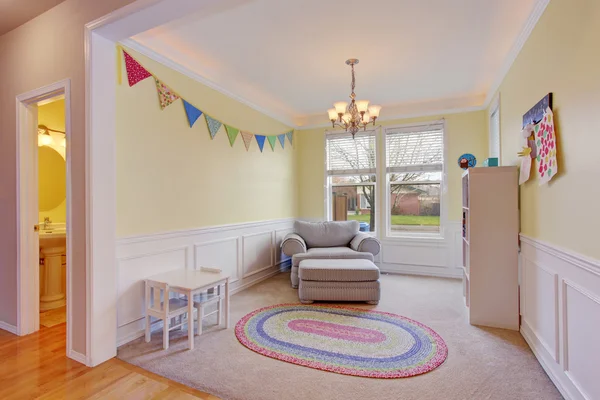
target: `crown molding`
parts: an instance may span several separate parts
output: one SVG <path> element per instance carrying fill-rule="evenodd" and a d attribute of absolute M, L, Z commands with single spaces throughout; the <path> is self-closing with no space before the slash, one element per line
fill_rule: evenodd
<path fill-rule="evenodd" d="M 503 81 L 510 70 L 516 59 L 545 10 L 550 1 L 551 0 L 537 0 L 531 13 L 517 38 L 506 57 L 494 81 L 488 90 L 483 107 L 488 108 Z"/>
<path fill-rule="evenodd" d="M 387 106 L 383 106 L 383 115 L 377 119 L 377 122 L 391 121 L 395 120 L 445 115 L 470 112 L 485 110 L 486 106 L 483 103 L 485 94 L 464 97 L 420 102 L 410 102 Z M 326 115 L 314 114 L 303 119 L 297 130 L 306 130 L 310 129 L 331 127 L 331 122 L 328 121 Z"/>
<path fill-rule="evenodd" d="M 245 98 L 235 94 L 214 82 L 165 56 L 130 38 L 120 41 L 121 44 L 134 50 L 153 60 L 190 78 L 206 86 L 219 92 L 224 95 L 282 123 L 290 127 L 297 127 L 293 116 L 276 113 L 264 107 L 258 105 Z"/>
<path fill-rule="evenodd" d="M 537 0 L 535 5 L 520 33 L 506 57 L 495 79 L 486 94 L 421 102 L 402 103 L 388 106 L 384 105 L 384 115 L 377 120 L 384 121 L 460 113 L 484 110 L 489 107 L 499 88 L 550 1 L 551 0 Z M 323 114 L 303 115 L 292 115 L 288 113 L 275 112 L 268 108 L 257 104 L 224 88 L 211 80 L 136 41 L 131 37 L 120 42 L 124 45 L 165 66 L 185 75 L 194 80 L 219 92 L 224 95 L 245 105 L 288 126 L 301 130 L 329 127 L 331 123 L 326 120 L 325 109 Z"/>

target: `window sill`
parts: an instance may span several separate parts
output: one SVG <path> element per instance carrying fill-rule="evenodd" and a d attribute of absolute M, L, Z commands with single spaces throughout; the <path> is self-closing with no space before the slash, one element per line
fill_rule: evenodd
<path fill-rule="evenodd" d="M 432 242 L 440 242 L 446 240 L 442 232 L 436 233 L 427 233 L 417 232 L 411 233 L 407 232 L 400 234 L 395 234 L 393 235 L 389 233 L 382 238 L 382 241 L 391 242 L 400 242 L 405 241 L 421 242 L 425 241 Z"/>

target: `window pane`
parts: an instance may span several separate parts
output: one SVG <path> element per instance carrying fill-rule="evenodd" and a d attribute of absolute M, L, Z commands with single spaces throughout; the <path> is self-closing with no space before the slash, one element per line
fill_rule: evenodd
<path fill-rule="evenodd" d="M 331 177 L 330 182 L 340 184 L 351 183 L 347 185 L 337 186 L 331 186 L 332 211 L 331 214 L 334 221 L 356 220 L 360 222 L 360 230 L 374 232 L 376 227 L 375 222 L 376 191 L 375 180 L 375 176 L 357 176 L 353 177 Z M 340 182 L 339 179 L 345 179 L 345 182 Z"/>
<path fill-rule="evenodd" d="M 426 128 L 420 130 L 410 131 L 388 132 L 386 136 L 386 147 L 387 151 L 386 158 L 388 168 L 411 166 L 442 165 L 443 159 L 443 131 L 441 127 L 436 127 Z"/>
<path fill-rule="evenodd" d="M 327 170 L 329 175 L 344 173 L 375 173 L 376 169 L 376 147 L 375 136 L 371 134 L 358 133 L 354 140 L 350 134 L 340 135 L 334 135 L 327 137 Z"/>
<path fill-rule="evenodd" d="M 419 173 L 389 174 L 390 186 L 390 199 L 391 227 L 392 233 L 408 232 L 439 232 L 440 220 L 440 193 L 441 187 L 440 183 L 430 183 L 441 180 L 441 172 L 434 172 L 432 173 Z"/>

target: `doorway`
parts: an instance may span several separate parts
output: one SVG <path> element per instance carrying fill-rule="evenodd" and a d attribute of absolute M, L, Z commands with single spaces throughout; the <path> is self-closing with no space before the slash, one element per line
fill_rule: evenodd
<path fill-rule="evenodd" d="M 17 214 L 18 246 L 17 258 L 18 266 L 18 335 L 25 335 L 41 330 L 52 329 L 53 333 L 58 330 L 66 334 L 66 354 L 72 357 L 70 312 L 71 308 L 71 212 L 70 101 L 70 80 L 66 80 L 17 96 L 17 180 L 18 210 Z"/>

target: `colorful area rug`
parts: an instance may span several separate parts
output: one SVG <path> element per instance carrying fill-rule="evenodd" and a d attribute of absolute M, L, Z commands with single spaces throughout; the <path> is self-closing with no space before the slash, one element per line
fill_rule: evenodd
<path fill-rule="evenodd" d="M 283 361 L 308 367 L 342 374 L 375 378 L 397 378 L 408 377 L 429 372 L 443 363 L 447 356 L 448 350 L 444 340 L 432 329 L 416 321 L 394 314 L 339 306 L 317 305 L 281 304 L 259 309 L 243 317 L 236 325 L 235 332 L 238 339 L 244 346 L 260 354 Z"/>

